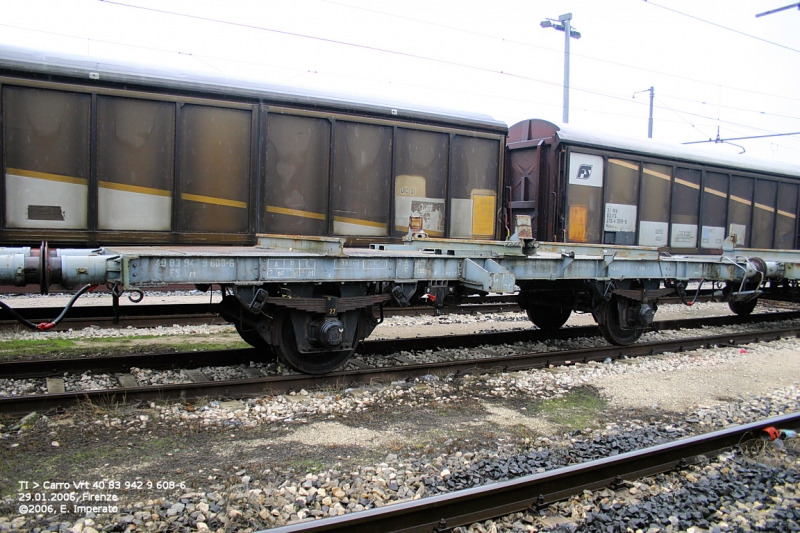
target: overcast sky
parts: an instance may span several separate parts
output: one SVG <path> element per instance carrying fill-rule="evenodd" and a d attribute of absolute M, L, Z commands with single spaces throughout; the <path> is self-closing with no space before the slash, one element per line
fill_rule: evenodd
<path fill-rule="evenodd" d="M 800 12 L 797 8 L 758 18 L 755 14 L 791 4 L 797 0 L 518 0 L 406 0 L 390 2 L 379 0 L 113 0 L 0 0 L 4 16 L 0 21 L 0 44 L 162 65 L 237 78 L 242 77 L 354 95 L 371 95 L 385 100 L 485 113 L 510 124 L 530 117 L 562 122 L 564 33 L 539 27 L 542 20 L 571 12 L 573 26 L 583 37 L 571 40 L 570 126 L 635 137 L 647 137 L 649 95 L 647 89 L 655 87 L 654 140 L 676 143 L 717 137 L 728 138 L 800 131 Z M 746 155 L 800 165 L 799 135 L 733 142 L 746 148 Z M 729 144 L 708 144 L 706 149 L 735 155 L 742 150 Z"/>

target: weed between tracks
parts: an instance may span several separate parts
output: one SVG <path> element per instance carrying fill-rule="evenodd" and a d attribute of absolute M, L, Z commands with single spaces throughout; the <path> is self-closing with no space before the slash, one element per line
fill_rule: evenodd
<path fill-rule="evenodd" d="M 196 351 L 245 348 L 250 347 L 233 331 L 232 333 L 212 334 L 148 336 L 120 336 L 96 338 L 74 339 L 48 338 L 40 340 L 10 340 L 0 341 L 0 361 L 5 360 L 48 358 L 91 357 L 140 353 Z"/>
<path fill-rule="evenodd" d="M 583 429 L 603 423 L 608 415 L 606 403 L 593 388 L 583 387 L 561 398 L 539 401 L 462 398 L 455 402 L 432 401 L 426 405 L 385 405 L 328 419 L 307 420 L 314 426 L 287 424 L 261 425 L 254 428 L 232 430 L 188 424 L 158 423 L 158 409 L 83 403 L 62 415 L 54 415 L 51 426 L 39 426 L 15 439 L 18 448 L 0 447 L 0 481 L 0 496 L 13 495 L 16 480 L 43 481 L 123 478 L 152 480 L 180 478 L 190 487 L 198 488 L 222 481 L 232 470 L 245 469 L 264 481 L 288 476 L 322 472 L 336 464 L 353 465 L 381 463 L 388 453 L 416 457 L 464 449 L 492 449 L 500 442 L 517 442 L 522 447 L 537 436 L 558 426 L 568 429 Z M 140 421 L 142 416 L 149 417 L 146 424 Z"/>
<path fill-rule="evenodd" d="M 538 413 L 554 424 L 561 426 L 570 431 L 592 427 L 597 427 L 597 423 L 601 420 L 609 402 L 601 396 L 597 390 L 591 387 L 582 387 L 575 389 L 567 395 L 562 397 L 537 401 L 529 403 L 528 410 L 532 415 Z"/>

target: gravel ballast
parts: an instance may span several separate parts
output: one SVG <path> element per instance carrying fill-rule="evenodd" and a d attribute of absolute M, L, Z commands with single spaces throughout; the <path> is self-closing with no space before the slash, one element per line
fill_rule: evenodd
<path fill-rule="evenodd" d="M 60 414 L 48 414 L 20 425 L 20 420 L 5 420 L 0 441 L 4 501 L 0 506 L 0 530 L 56 531 L 155 530 L 216 531 L 255 530 L 313 518 L 336 515 L 516 477 L 797 410 L 800 405 L 800 341 L 792 339 L 774 343 L 711 349 L 639 359 L 519 372 L 452 377 L 443 376 L 357 388 L 272 395 L 245 401 L 210 400 L 192 403 L 149 404 L 116 408 L 88 405 Z M 624 488 L 582 494 L 534 513 L 520 513 L 463 529 L 471 531 L 700 531 L 778 531 L 797 522 L 797 448 L 793 439 L 746 453 L 709 458 L 708 462 L 676 473 L 628 482 Z M 19 514 L 18 481 L 74 481 L 104 479 L 182 483 L 186 486 L 114 491 L 120 499 L 117 513 Z M 410 325 L 395 328 L 421 332 L 422 326 Z"/>

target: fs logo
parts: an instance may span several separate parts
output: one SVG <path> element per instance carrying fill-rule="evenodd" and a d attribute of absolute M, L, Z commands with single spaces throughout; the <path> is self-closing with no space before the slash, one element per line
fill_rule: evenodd
<path fill-rule="evenodd" d="M 591 176 L 592 172 L 593 166 L 588 164 L 581 164 L 576 175 L 576 179 L 581 180 L 589 180 Z"/>

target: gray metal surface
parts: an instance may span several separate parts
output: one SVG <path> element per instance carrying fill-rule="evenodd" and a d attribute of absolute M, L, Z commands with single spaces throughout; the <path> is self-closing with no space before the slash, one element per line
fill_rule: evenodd
<path fill-rule="evenodd" d="M 58 258 L 62 285 L 68 286 L 120 282 L 126 290 L 185 283 L 251 285 L 270 283 L 396 281 L 447 281 L 460 282 L 475 289 L 493 293 L 514 293 L 516 281 L 661 279 L 724 281 L 738 281 L 763 275 L 755 269 L 763 263 L 767 277 L 795 279 L 800 275 L 800 253 L 783 252 L 765 261 L 754 262 L 760 251 L 738 250 L 730 256 L 663 256 L 655 249 L 624 246 L 543 244 L 525 250 L 518 244 L 498 242 L 454 242 L 449 247 L 442 241 L 418 241 L 408 246 L 377 246 L 372 249 L 341 249 L 336 239 L 301 241 L 278 236 L 263 238 L 261 247 L 106 247 L 100 254 L 68 255 Z M 30 278 L 21 275 L 25 260 L 24 254 L 0 255 L 0 284 L 14 284 Z"/>
<path fill-rule="evenodd" d="M 541 244 L 529 255 L 521 255 L 519 246 L 508 246 L 509 254 L 505 256 L 506 242 L 470 243 L 461 248 L 461 243 L 453 243 L 448 247 L 445 242 L 420 240 L 408 246 L 379 246 L 372 249 L 339 249 L 336 242 L 317 242 L 312 246 L 295 248 L 213 248 L 202 250 L 189 247 L 107 247 L 106 253 L 121 257 L 123 285 L 132 288 L 179 283 L 215 283 L 248 284 L 310 282 L 392 281 L 401 282 L 439 280 L 458 281 L 487 292 L 513 292 L 515 280 L 587 280 L 659 279 L 737 281 L 756 275 L 755 270 L 741 250 L 734 256 L 662 256 L 654 249 L 621 246 Z M 283 239 L 261 241 L 278 246 L 297 242 Z M 782 259 L 800 263 L 800 254 L 787 254 Z M 784 275 L 800 273 L 800 267 L 787 268 Z M 322 253 L 310 253 L 318 244 Z"/>
<path fill-rule="evenodd" d="M 455 282 L 489 293 L 513 293 L 517 281 L 594 280 L 605 281 L 630 279 L 731 281 L 800 278 L 800 252 L 777 252 L 740 249 L 723 256 L 695 255 L 679 256 L 663 255 L 655 248 L 603 245 L 576 245 L 556 243 L 535 243 L 527 247 L 518 242 L 486 241 L 469 242 L 422 239 L 403 245 L 376 245 L 369 249 L 344 249 L 340 238 L 302 239 L 276 235 L 262 236 L 259 247 L 195 247 L 187 246 L 109 247 L 101 250 L 85 250 L 83 255 L 74 251 L 50 259 L 48 266 L 59 274 L 52 282 L 71 287 L 88 284 L 119 283 L 127 289 L 183 284 L 260 285 L 270 283 L 362 282 Z M 7 249 L 12 253 L 0 254 L 0 284 L 24 285 L 41 279 L 30 253 L 15 253 L 17 249 Z"/>

